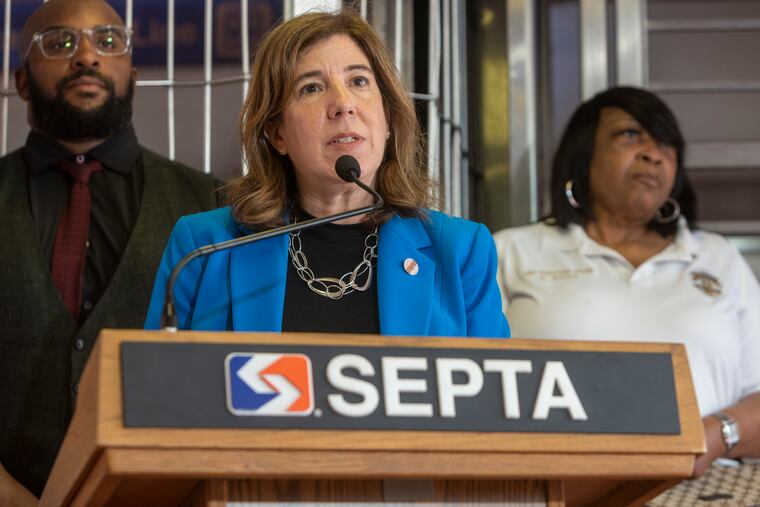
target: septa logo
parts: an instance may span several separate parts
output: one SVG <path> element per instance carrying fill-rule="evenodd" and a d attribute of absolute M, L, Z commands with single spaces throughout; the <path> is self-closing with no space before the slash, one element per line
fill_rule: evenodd
<path fill-rule="evenodd" d="M 235 415 L 290 416 L 303 416 L 311 414 L 314 408 L 314 402 L 311 360 L 302 354 L 254 353 L 230 353 L 225 360 L 225 378 L 228 410 Z"/>

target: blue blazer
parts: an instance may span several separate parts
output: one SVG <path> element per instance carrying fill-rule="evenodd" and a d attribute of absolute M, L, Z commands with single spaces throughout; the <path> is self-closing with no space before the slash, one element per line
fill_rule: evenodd
<path fill-rule="evenodd" d="M 376 279 L 381 333 L 388 335 L 509 337 L 509 327 L 503 314 L 500 294 L 496 280 L 496 255 L 492 237 L 485 226 L 429 210 L 428 220 L 395 217 L 380 227 Z M 181 273 L 175 286 L 175 305 L 180 329 L 281 332 L 286 278 L 289 260 L 287 234 L 220 252 L 192 261 Z M 184 255 L 201 246 L 245 235 L 247 230 L 235 221 L 228 207 L 181 218 L 174 227 L 160 264 L 145 326 L 149 329 L 159 328 L 167 280 L 173 267 Z M 403 265 L 406 258 L 416 260 L 419 272 L 413 276 L 406 272 Z"/>

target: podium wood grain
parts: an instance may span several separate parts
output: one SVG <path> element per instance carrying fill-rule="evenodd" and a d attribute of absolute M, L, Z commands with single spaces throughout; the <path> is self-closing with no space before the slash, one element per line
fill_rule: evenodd
<path fill-rule="evenodd" d="M 703 433 L 684 348 L 674 344 L 432 338 L 409 338 L 348 335 L 179 332 L 104 330 L 84 371 L 75 415 L 40 505 L 139 505 L 168 506 L 193 505 L 198 496 L 208 497 L 209 505 L 216 505 L 213 496 L 223 489 L 226 496 L 242 490 L 258 496 L 293 490 L 309 501 L 328 492 L 341 497 L 345 489 L 372 502 L 382 501 L 382 479 L 433 479 L 435 502 L 445 503 L 474 492 L 487 497 L 491 491 L 509 492 L 515 500 L 523 492 L 547 505 L 580 505 L 614 500 L 616 505 L 638 505 L 659 493 L 664 487 L 692 474 L 695 455 L 704 452 Z M 246 344 L 314 345 L 321 344 L 378 347 L 485 348 L 578 351 L 669 352 L 672 356 L 681 427 L 681 435 L 651 435 L 532 433 L 264 429 L 124 428 L 119 347 L 123 341 Z M 140 500 L 144 494 L 152 495 L 149 504 Z"/>

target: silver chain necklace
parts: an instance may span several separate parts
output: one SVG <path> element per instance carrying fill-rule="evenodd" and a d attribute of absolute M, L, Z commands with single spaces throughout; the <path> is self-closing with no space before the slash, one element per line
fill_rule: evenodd
<path fill-rule="evenodd" d="M 373 262 L 377 257 L 376 251 L 378 243 L 377 226 L 364 240 L 365 248 L 362 261 L 351 271 L 346 273 L 339 278 L 331 277 L 316 277 L 308 264 L 308 260 L 302 249 L 300 231 L 290 234 L 288 248 L 292 263 L 301 279 L 305 281 L 312 291 L 322 296 L 337 300 L 354 291 L 366 291 L 371 285 L 373 274 Z M 366 275 L 366 279 L 362 285 L 357 281 Z"/>

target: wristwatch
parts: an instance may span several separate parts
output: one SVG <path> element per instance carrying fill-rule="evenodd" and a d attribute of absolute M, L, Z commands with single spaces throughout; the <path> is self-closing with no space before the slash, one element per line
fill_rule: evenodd
<path fill-rule="evenodd" d="M 722 412 L 714 413 L 714 417 L 718 418 L 721 424 L 721 433 L 723 441 L 726 447 L 726 455 L 737 445 L 740 440 L 740 435 L 738 423 L 733 418 Z"/>

